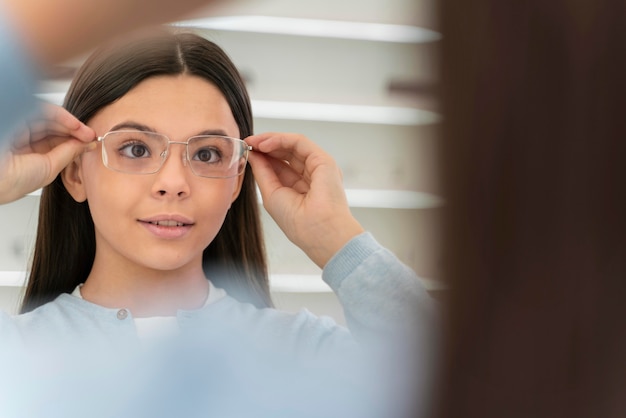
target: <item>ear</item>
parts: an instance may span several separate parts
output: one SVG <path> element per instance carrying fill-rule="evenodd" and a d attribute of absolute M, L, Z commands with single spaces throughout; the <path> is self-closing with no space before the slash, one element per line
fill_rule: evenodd
<path fill-rule="evenodd" d="M 71 162 L 61 173 L 62 180 L 65 187 L 74 200 L 80 203 L 86 201 L 87 197 L 84 185 L 82 169 L 81 158 L 79 157 Z"/>

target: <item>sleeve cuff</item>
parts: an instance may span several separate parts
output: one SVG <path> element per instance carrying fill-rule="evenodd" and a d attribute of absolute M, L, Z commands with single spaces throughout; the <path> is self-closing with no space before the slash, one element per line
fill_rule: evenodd
<path fill-rule="evenodd" d="M 343 280 L 369 257 L 382 247 L 378 243 L 370 232 L 363 232 L 350 240 L 344 247 L 333 256 L 324 268 L 322 272 L 322 279 L 336 292 L 339 288 Z"/>

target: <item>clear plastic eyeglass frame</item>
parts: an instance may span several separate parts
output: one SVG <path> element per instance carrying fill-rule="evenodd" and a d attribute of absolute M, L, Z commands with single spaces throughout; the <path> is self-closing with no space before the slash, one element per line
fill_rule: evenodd
<path fill-rule="evenodd" d="M 185 145 L 183 164 L 188 165 L 194 174 L 200 177 L 211 178 L 229 178 L 241 175 L 245 170 L 248 158 L 248 154 L 253 148 L 240 139 L 219 135 L 200 135 L 189 137 L 186 142 L 176 141 L 171 141 L 167 136 L 154 132 L 135 130 L 119 130 L 108 132 L 96 139 L 102 143 L 102 160 L 105 167 L 114 171 L 130 174 L 154 174 L 160 171 L 168 157 L 171 144 Z M 232 150 L 227 147 L 225 154 L 230 154 L 230 162 L 209 164 L 205 161 L 195 161 L 195 151 L 220 152 L 219 144 L 223 145 L 228 144 L 232 145 Z M 129 155 L 125 157 L 120 157 L 121 152 L 131 147 L 140 147 L 138 151 L 145 151 L 151 153 L 146 157 L 142 155 Z M 190 149 L 190 143 L 194 145 L 200 143 L 198 150 Z M 111 143 L 110 138 L 120 140 L 119 144 Z M 155 150 L 158 152 L 150 158 Z M 110 153 L 118 153 L 111 157 Z"/>

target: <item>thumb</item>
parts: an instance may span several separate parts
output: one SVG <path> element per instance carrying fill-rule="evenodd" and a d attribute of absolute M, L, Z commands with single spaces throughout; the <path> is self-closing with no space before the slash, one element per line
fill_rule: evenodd
<path fill-rule="evenodd" d="M 76 158 L 86 151 L 92 150 L 96 147 L 96 142 L 92 142 L 86 145 L 85 143 L 75 139 L 71 139 L 60 144 L 55 147 L 47 153 L 50 164 L 50 171 L 44 180 L 46 185 L 52 182 L 62 170 L 66 167 Z"/>
<path fill-rule="evenodd" d="M 270 195 L 282 186 L 269 160 L 265 155 L 257 153 L 250 153 L 248 160 L 250 164 L 256 181 L 262 196 L 264 202 L 267 202 Z"/>

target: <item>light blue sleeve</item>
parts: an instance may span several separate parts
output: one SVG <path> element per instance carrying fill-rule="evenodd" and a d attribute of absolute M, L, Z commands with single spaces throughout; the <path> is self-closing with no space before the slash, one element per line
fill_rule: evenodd
<path fill-rule="evenodd" d="M 37 107 L 37 102 L 34 96 L 37 79 L 37 71 L 24 49 L 10 20 L 0 7 L 0 151 L 8 146 L 8 141 L 12 133 L 18 126 L 20 122 L 35 114 Z"/>
<path fill-rule="evenodd" d="M 348 325 L 352 333 L 358 338 L 364 334 L 383 335 L 397 326 L 405 327 L 415 320 L 429 322 L 434 309 L 434 302 L 414 271 L 403 263 L 390 251 L 380 245 L 370 233 L 366 232 L 354 238 L 343 247 L 325 266 L 322 277 L 336 293 L 343 307 Z"/>
<path fill-rule="evenodd" d="M 370 233 L 364 233 L 350 240 L 327 264 L 323 272 L 323 278 L 336 293 L 342 305 L 350 331 L 356 340 L 369 346 L 382 349 L 380 358 L 371 362 L 373 367 L 379 366 L 381 370 L 376 377 L 379 383 L 378 389 L 383 395 L 381 404 L 390 410 L 395 409 L 397 413 L 383 416 L 413 416 L 403 409 L 408 406 L 412 414 L 428 416 L 434 379 L 437 374 L 438 354 L 440 350 L 440 308 L 435 300 L 431 297 L 414 271 L 403 263 L 390 251 L 379 244 Z"/>

